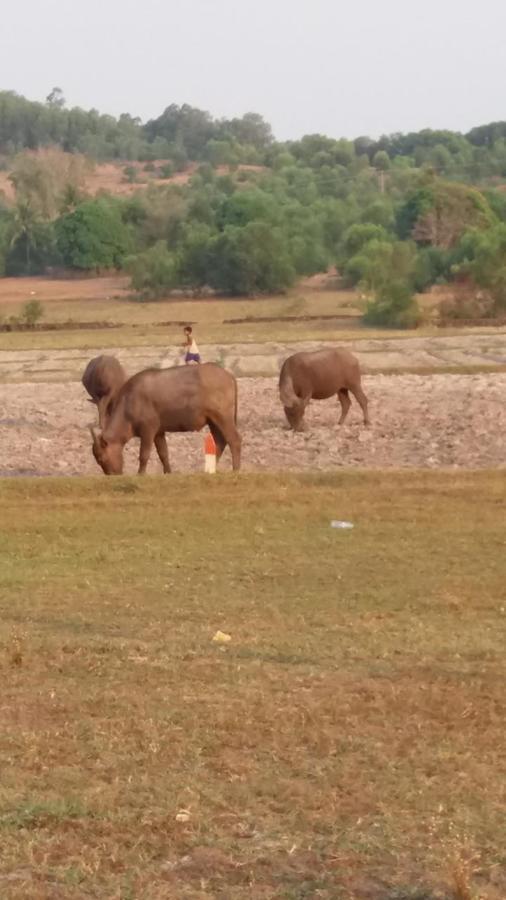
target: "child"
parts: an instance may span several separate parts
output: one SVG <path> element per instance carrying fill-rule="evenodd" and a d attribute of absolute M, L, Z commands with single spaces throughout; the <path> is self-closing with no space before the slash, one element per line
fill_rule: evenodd
<path fill-rule="evenodd" d="M 192 327 L 187 325 L 184 329 L 186 340 L 182 347 L 186 349 L 185 360 L 186 365 L 193 363 L 200 364 L 201 360 L 198 347 L 192 333 Z"/>

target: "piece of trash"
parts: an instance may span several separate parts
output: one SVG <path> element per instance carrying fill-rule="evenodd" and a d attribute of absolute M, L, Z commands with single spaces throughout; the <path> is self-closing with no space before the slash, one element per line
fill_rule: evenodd
<path fill-rule="evenodd" d="M 350 529 L 354 528 L 354 524 L 348 521 L 340 520 L 332 520 L 330 523 L 330 527 L 338 529 Z"/>
<path fill-rule="evenodd" d="M 185 823 L 189 821 L 191 816 L 189 811 L 184 809 L 181 809 L 177 814 L 175 818 L 177 822 Z"/>
<path fill-rule="evenodd" d="M 219 643 L 227 643 L 231 641 L 231 635 L 218 630 L 213 637 L 212 641 Z"/>

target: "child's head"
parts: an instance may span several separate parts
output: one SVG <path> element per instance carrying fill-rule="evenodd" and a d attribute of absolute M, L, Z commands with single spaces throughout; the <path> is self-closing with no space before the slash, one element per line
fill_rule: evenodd
<path fill-rule="evenodd" d="M 184 333 L 188 335 L 191 335 L 192 333 L 192 328 L 191 326 L 188 326 L 184 327 Z"/>

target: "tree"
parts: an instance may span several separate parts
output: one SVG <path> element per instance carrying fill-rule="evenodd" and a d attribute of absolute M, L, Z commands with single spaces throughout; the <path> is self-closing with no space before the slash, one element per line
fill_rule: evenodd
<path fill-rule="evenodd" d="M 223 227 L 227 225 L 244 225 L 252 221 L 265 221 L 273 223 L 279 222 L 280 218 L 279 206 L 274 197 L 263 190 L 256 188 L 249 190 L 235 191 L 231 197 L 225 199 L 218 214 L 218 223 Z"/>
<path fill-rule="evenodd" d="M 345 274 L 350 284 L 356 284 L 360 283 L 363 289 L 369 291 L 378 291 L 385 284 L 395 281 L 402 281 L 411 285 L 414 277 L 416 262 L 416 249 L 414 244 L 406 242 L 396 242 L 376 240 L 372 240 L 361 248 L 360 252 L 349 260 L 345 268 Z"/>
<path fill-rule="evenodd" d="M 455 246 L 465 232 L 471 228 L 487 228 L 494 223 L 494 216 L 486 199 L 478 190 L 463 184 L 431 178 L 429 182 L 412 193 L 399 210 L 397 221 L 397 229 L 400 237 L 412 237 L 421 245 L 430 245 L 447 250 Z"/>
<path fill-rule="evenodd" d="M 282 292 L 292 284 L 295 278 L 295 271 L 290 260 L 285 242 L 280 231 L 262 222 L 250 222 L 244 227 L 227 226 L 224 231 L 213 240 L 210 249 L 209 274 L 209 285 L 226 293 L 243 295 L 272 292 Z"/>
<path fill-rule="evenodd" d="M 184 236 L 180 242 L 178 249 L 180 278 L 182 283 L 192 288 L 202 288 L 208 281 L 211 256 L 211 244 L 215 235 L 210 226 L 196 222 L 187 225 Z"/>
<path fill-rule="evenodd" d="M 463 260 L 460 265 L 460 270 L 470 274 L 475 284 L 489 292 L 493 310 L 506 310 L 506 224 L 501 223 L 486 231 L 481 231 L 474 229 L 465 236 L 459 249 Z"/>
<path fill-rule="evenodd" d="M 28 201 L 24 200 L 19 200 L 15 206 L 10 239 L 10 257 L 15 256 L 17 251 L 21 250 L 24 257 L 24 274 L 28 275 L 32 273 L 32 261 L 33 249 L 35 245 L 35 235 L 38 222 L 39 221 L 36 213 Z M 7 265 L 7 270 L 12 272 L 12 266 Z"/>
<path fill-rule="evenodd" d="M 6 263 L 12 236 L 12 231 L 13 217 L 12 210 L 0 201 L 0 277 L 4 276 L 6 267 Z"/>
<path fill-rule="evenodd" d="M 102 199 L 83 202 L 76 210 L 61 217 L 56 223 L 57 246 L 65 266 L 82 270 L 119 269 L 132 246 L 131 232 L 122 219 L 118 205 Z"/>
<path fill-rule="evenodd" d="M 15 188 L 17 201 L 26 204 L 32 209 L 34 214 L 44 220 L 52 220 L 73 199 L 85 197 L 86 177 L 93 169 L 93 165 L 80 154 L 67 154 L 57 149 L 51 148 L 40 151 L 35 155 L 27 152 L 20 153 L 15 157 L 9 178 Z"/>
<path fill-rule="evenodd" d="M 388 231 L 394 228 L 394 212 L 392 202 L 386 196 L 381 199 L 377 199 L 367 205 L 364 209 L 361 215 L 361 220 L 365 223 L 379 225 Z"/>
<path fill-rule="evenodd" d="M 224 122 L 222 127 L 225 132 L 230 132 L 238 142 L 243 145 L 250 145 L 261 151 L 265 150 L 273 141 L 272 131 L 270 125 L 257 113 L 250 112 L 245 114 L 242 118 L 237 118 Z"/>
<path fill-rule="evenodd" d="M 419 309 L 408 282 L 398 279 L 383 283 L 378 290 L 374 299 L 368 303 L 367 309 L 364 318 L 366 324 L 385 327 L 402 328 L 416 328 L 420 321 L 420 314 Z"/>
<path fill-rule="evenodd" d="M 383 150 L 378 150 L 373 157 L 373 165 L 378 174 L 379 180 L 379 184 L 381 193 L 385 193 L 385 175 L 390 167 L 390 158 L 387 152 Z"/>
<path fill-rule="evenodd" d="M 389 170 L 390 166 L 390 158 L 387 152 L 383 150 L 379 150 L 374 154 L 373 161 L 373 165 L 377 170 L 381 172 L 385 172 Z"/>
<path fill-rule="evenodd" d="M 58 87 L 54 87 L 51 91 L 46 98 L 46 102 L 48 106 L 53 107 L 57 109 L 62 109 L 65 105 L 65 98 L 62 89 Z"/>
<path fill-rule="evenodd" d="M 346 232 L 343 239 L 343 250 L 346 258 L 356 255 L 366 244 L 373 240 L 380 241 L 384 241 L 388 240 L 388 234 L 382 226 L 371 223 L 366 223 L 362 224 L 353 224 Z"/>
<path fill-rule="evenodd" d="M 129 257 L 126 261 L 126 269 L 130 272 L 132 288 L 140 294 L 143 299 L 158 299 L 167 295 L 179 282 L 178 264 L 174 254 L 170 253 L 165 242 L 161 241 L 142 253 Z"/>

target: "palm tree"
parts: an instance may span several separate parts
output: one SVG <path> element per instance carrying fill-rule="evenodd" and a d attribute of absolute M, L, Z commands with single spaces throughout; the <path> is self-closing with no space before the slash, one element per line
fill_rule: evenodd
<path fill-rule="evenodd" d="M 10 250 L 20 241 L 24 239 L 25 245 L 25 250 L 26 274 L 30 274 L 31 262 L 31 249 L 34 244 L 34 234 L 37 224 L 37 215 L 27 200 L 18 200 L 15 206 L 10 243 Z"/>

